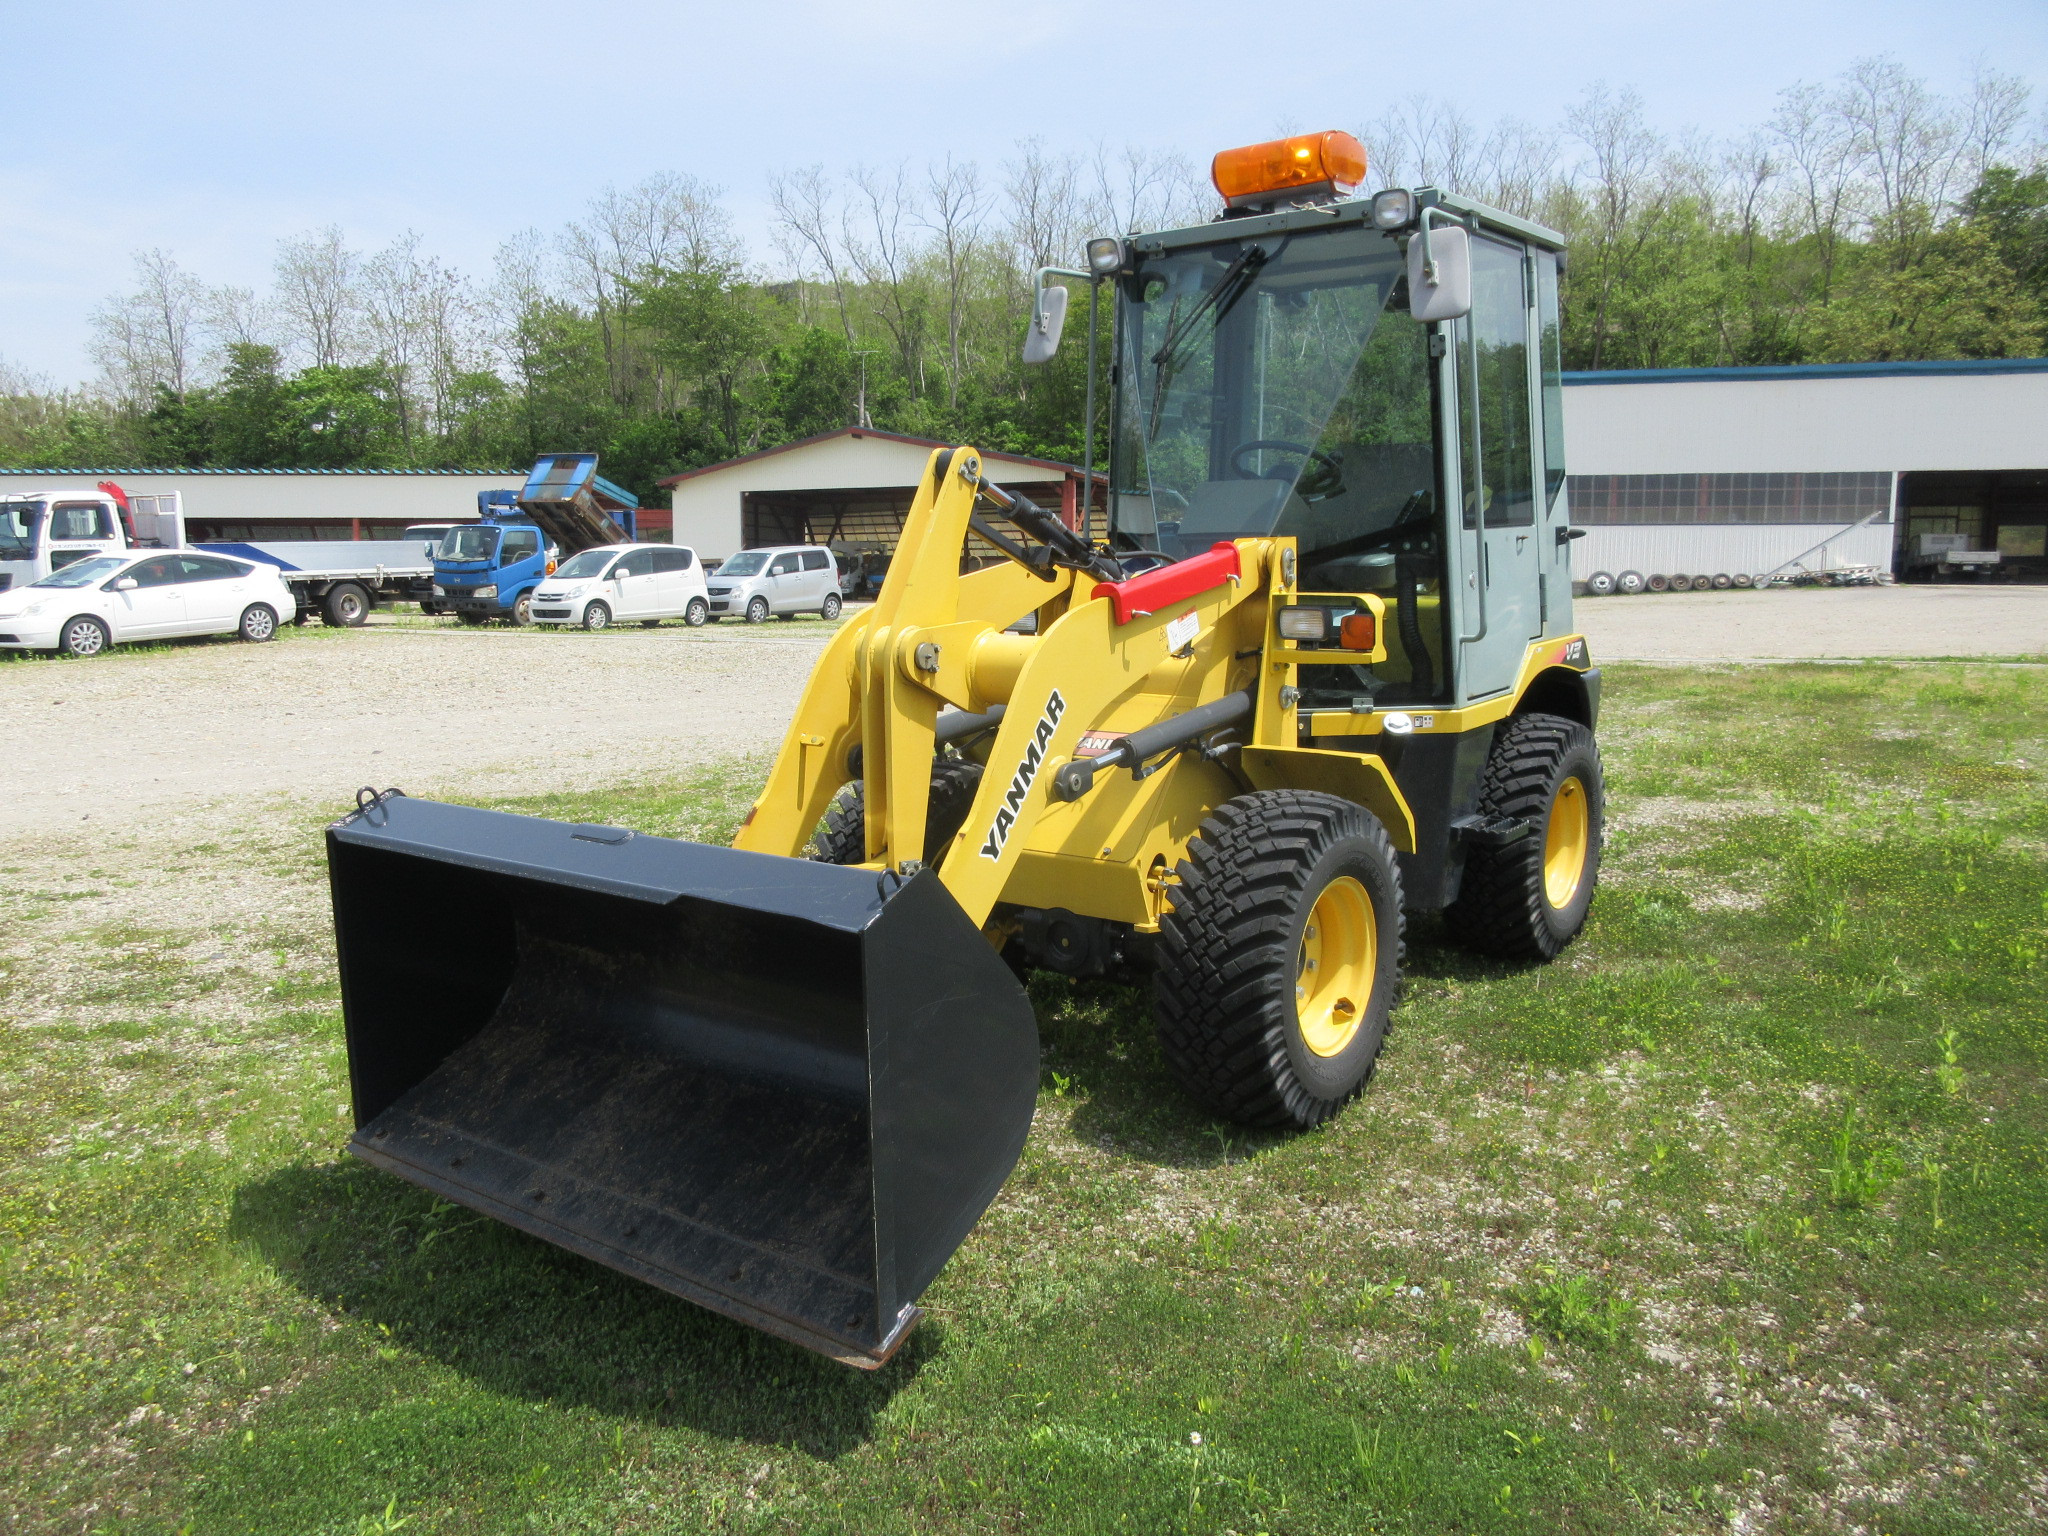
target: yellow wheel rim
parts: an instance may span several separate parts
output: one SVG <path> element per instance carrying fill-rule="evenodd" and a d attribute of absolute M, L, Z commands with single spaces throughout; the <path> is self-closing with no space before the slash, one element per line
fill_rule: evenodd
<path fill-rule="evenodd" d="M 1377 931 L 1372 899 L 1357 879 L 1342 875 L 1330 883 L 1316 899 L 1304 928 L 1298 961 L 1295 1003 L 1301 1035 L 1309 1050 L 1320 1057 L 1336 1056 L 1351 1043 L 1366 1015 L 1377 970 Z"/>
<path fill-rule="evenodd" d="M 1560 785 L 1549 814 L 1545 837 L 1543 870 L 1546 901 L 1553 909 L 1562 909 L 1571 902 L 1579 890 L 1588 857 L 1590 838 L 1590 813 L 1585 788 L 1577 777 L 1569 777 Z"/>

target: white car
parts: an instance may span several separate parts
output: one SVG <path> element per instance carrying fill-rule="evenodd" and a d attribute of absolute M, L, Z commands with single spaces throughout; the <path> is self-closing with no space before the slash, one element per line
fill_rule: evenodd
<path fill-rule="evenodd" d="M 832 551 L 819 546 L 749 549 L 728 557 L 712 575 L 708 587 L 712 616 L 735 614 L 752 623 L 764 623 L 772 613 L 791 620 L 803 612 L 816 612 L 829 621 L 838 618 L 842 607 L 836 559 Z"/>
<path fill-rule="evenodd" d="M 236 634 L 249 641 L 268 641 L 297 611 L 297 600 L 278 567 L 193 551 L 157 551 L 81 559 L 29 584 L 0 593 L 0 650 L 51 650 L 77 657 L 96 655 L 114 644 L 200 634 Z"/>
<path fill-rule="evenodd" d="M 530 613 L 536 624 L 578 625 L 593 632 L 629 620 L 650 628 L 664 619 L 681 617 L 691 627 L 703 626 L 710 614 L 703 568 L 691 548 L 667 545 L 619 544 L 581 551 L 559 566 L 532 594 Z"/>

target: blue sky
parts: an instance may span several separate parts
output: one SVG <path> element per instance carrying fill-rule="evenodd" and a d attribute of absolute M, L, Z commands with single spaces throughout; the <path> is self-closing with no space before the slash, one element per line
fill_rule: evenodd
<path fill-rule="evenodd" d="M 2036 123 L 2048 89 L 2048 3 L 2038 0 L 1658 3 L 1248 4 L 1216 1 L 969 4 L 876 0 L 860 5 L 432 0 L 313 6 L 222 0 L 149 5 L 95 0 L 0 0 L 13 107 L 0 148 L 0 358 L 65 383 L 86 377 L 87 313 L 127 284 L 132 251 L 160 245 L 209 282 L 263 286 L 276 240 L 334 222 L 365 248 L 415 228 L 443 259 L 482 277 L 499 242 L 522 228 L 558 226 L 605 184 L 676 169 L 725 185 L 742 228 L 765 259 L 765 184 L 774 169 L 958 155 L 995 167 L 1027 133 L 1058 149 L 1133 143 L 1206 155 L 1286 126 L 1356 125 L 1419 89 L 1454 100 L 1483 125 L 1504 113 L 1547 124 L 1593 80 L 1637 88 L 1658 127 L 1729 133 L 1765 118 L 1781 85 L 1831 76 L 1865 54 L 1893 53 L 1942 89 L 1958 88 L 1976 57 L 2036 83 Z"/>

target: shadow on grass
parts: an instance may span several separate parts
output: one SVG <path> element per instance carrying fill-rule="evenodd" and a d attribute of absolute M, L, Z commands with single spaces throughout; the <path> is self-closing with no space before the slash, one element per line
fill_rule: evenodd
<path fill-rule="evenodd" d="M 817 1457 L 839 1457 L 870 1439 L 875 1416 L 943 1344 L 943 1325 L 929 1319 L 884 1369 L 872 1373 L 854 1370 L 748 1328 L 353 1162 L 284 1168 L 239 1189 L 229 1229 L 309 1298 L 388 1333 L 392 1344 L 438 1362 L 493 1392 L 660 1425 L 680 1424 L 736 1440 L 797 1447 Z"/>

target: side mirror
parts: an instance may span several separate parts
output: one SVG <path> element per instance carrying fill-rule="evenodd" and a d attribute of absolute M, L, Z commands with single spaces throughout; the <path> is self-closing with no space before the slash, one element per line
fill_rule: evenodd
<path fill-rule="evenodd" d="M 111 590 L 118 591 L 127 591 L 137 589 L 140 585 L 138 579 L 131 577 L 120 577 L 111 584 Z"/>
<path fill-rule="evenodd" d="M 1426 208 L 1419 231 L 1410 241 L 1407 252 L 1410 311 L 1416 321 L 1433 322 L 1453 320 L 1467 315 L 1473 305 L 1469 237 L 1464 229 L 1453 226 L 1431 229 Z"/>
<path fill-rule="evenodd" d="M 1022 361 L 1028 365 L 1041 365 L 1051 360 L 1059 348 L 1070 295 L 1064 286 L 1042 285 L 1036 290 L 1033 314 L 1022 349 Z"/>

